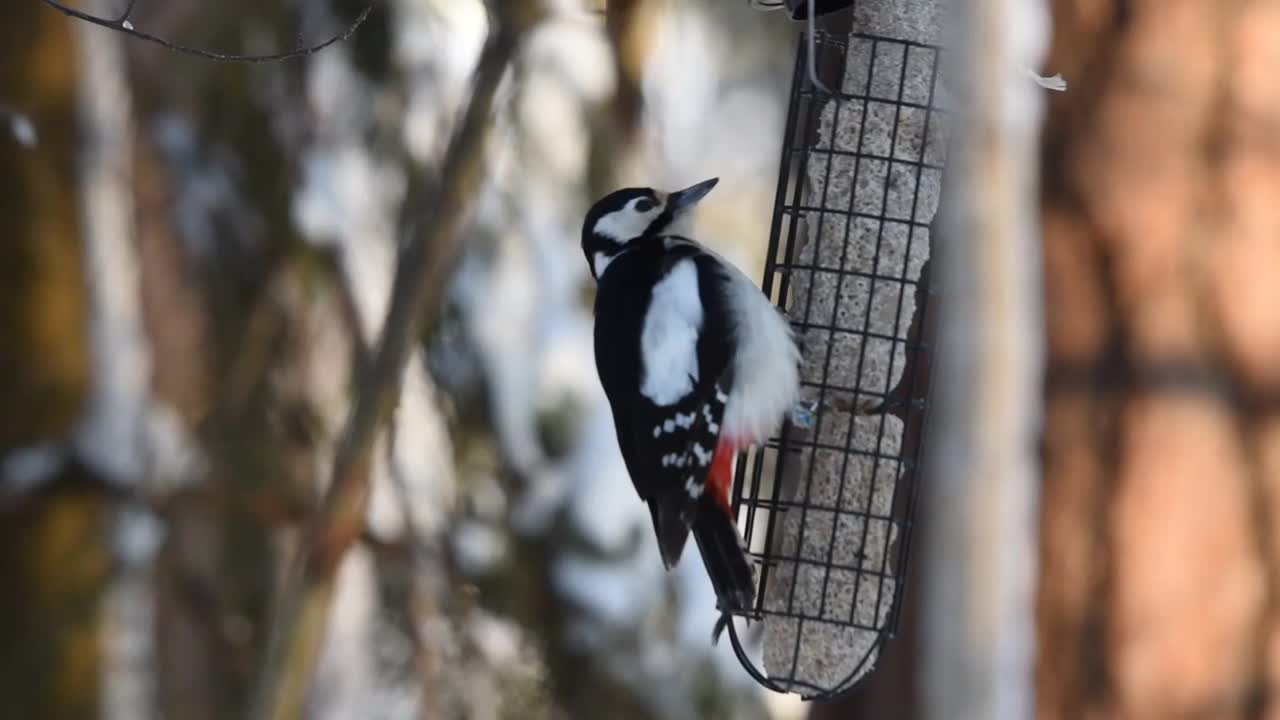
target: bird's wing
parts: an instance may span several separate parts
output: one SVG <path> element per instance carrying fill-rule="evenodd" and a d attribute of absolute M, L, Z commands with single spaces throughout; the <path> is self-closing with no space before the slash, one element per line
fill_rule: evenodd
<path fill-rule="evenodd" d="M 664 562 L 669 567 L 674 565 L 680 556 L 707 486 L 707 478 L 716 450 L 728 390 L 713 382 L 705 392 L 692 393 L 674 405 L 662 407 L 649 406 L 642 409 L 635 425 L 634 446 L 646 473 L 651 491 L 648 497 L 654 528 Z"/>
<path fill-rule="evenodd" d="M 707 474 L 715 454 L 727 399 L 732 387 L 731 361 L 733 348 L 724 291 L 725 276 L 716 258 L 695 250 L 687 255 L 675 254 L 654 290 L 642 324 L 640 390 L 629 422 L 633 477 L 649 505 L 664 562 L 671 567 L 679 558 L 706 486 Z"/>

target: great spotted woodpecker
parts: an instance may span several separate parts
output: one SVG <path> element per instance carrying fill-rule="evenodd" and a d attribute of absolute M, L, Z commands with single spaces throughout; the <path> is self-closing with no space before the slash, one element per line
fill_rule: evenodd
<path fill-rule="evenodd" d="M 598 373 L 612 409 L 618 442 L 627 468 L 640 498 L 648 503 L 662 559 L 669 570 L 679 560 L 691 528 L 724 614 L 751 609 L 755 592 L 754 576 L 735 525 L 730 502 L 731 466 L 736 451 L 767 440 L 798 396 L 798 353 L 788 322 L 744 273 L 683 233 L 691 208 L 718 183 L 713 179 L 670 194 L 647 188 L 620 189 L 599 200 L 587 214 L 582 231 L 582 247 L 596 284 L 594 343 Z"/>

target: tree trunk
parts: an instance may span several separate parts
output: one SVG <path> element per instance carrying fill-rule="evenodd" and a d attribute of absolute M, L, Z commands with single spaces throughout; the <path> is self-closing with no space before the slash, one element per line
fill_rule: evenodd
<path fill-rule="evenodd" d="M 1280 62 L 1280 1 L 1235 3 L 1143 2 L 1056 3 L 1051 69 L 1069 78 L 1071 90 L 1053 98 L 1044 137 L 1043 233 L 1049 345 L 1039 597 L 1038 715 L 1045 718 L 1263 717 L 1280 711 L 1268 688 L 1280 680 L 1280 633 L 1276 613 L 1280 446 L 1280 171 L 1280 84 L 1273 75 Z"/>
<path fill-rule="evenodd" d="M 0 217 L 3 239 L 0 243 L 0 285 L 6 297 L 0 309 L 0 441 L 0 452 L 17 447 L 66 437 L 79 414 L 88 379 L 75 173 L 76 147 L 74 49 L 72 31 L 65 19 L 33 3 L 11 9 L 0 27 L 0 188 Z M 11 129 L 9 112 L 24 114 L 36 134 L 34 146 L 24 147 Z"/>
<path fill-rule="evenodd" d="M 86 718 L 96 716 L 100 683 L 99 602 L 108 567 L 103 540 L 104 504 L 91 479 L 77 466 L 45 473 L 9 454 L 24 449 L 28 460 L 39 456 L 56 463 L 59 450 L 31 450 L 30 445 L 67 440 L 80 411 L 89 379 L 75 174 L 76 141 L 75 86 L 72 31 L 64 18 L 35 3 L 15 3 L 0 26 L 0 220 L 0 284 L 5 297 L 0 306 L 0 574 L 0 708 L 0 717 Z M 35 143 L 23 146 L 8 113 L 22 113 L 35 131 Z M 36 489 L 25 488 L 26 480 L 39 481 Z M 21 465 L 32 471 L 11 473 Z"/>

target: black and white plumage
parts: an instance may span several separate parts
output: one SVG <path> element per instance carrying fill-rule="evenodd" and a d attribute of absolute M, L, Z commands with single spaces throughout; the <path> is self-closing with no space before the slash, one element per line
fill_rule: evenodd
<path fill-rule="evenodd" d="M 729 498 L 731 462 L 736 451 L 767 439 L 793 405 L 798 393 L 798 353 L 788 323 L 753 283 L 727 261 L 682 233 L 689 210 L 717 183 L 713 179 L 670 194 L 646 188 L 621 189 L 600 200 L 585 217 L 582 239 L 583 250 L 598 287 L 595 306 L 595 346 L 597 370 L 612 408 L 620 450 L 639 496 L 648 503 L 662 558 L 668 569 L 678 561 L 691 529 L 724 612 L 749 610 L 754 600 L 754 578 L 733 519 Z"/>

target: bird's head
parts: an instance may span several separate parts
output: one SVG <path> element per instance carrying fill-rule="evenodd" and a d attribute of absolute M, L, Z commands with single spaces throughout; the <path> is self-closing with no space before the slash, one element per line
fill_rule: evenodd
<path fill-rule="evenodd" d="M 614 257 L 638 243 L 672 232 L 689 212 L 719 181 L 716 177 L 678 191 L 667 193 L 648 188 L 630 188 L 614 191 L 594 204 L 586 216 L 582 232 L 582 247 L 593 277 L 598 280 Z"/>

